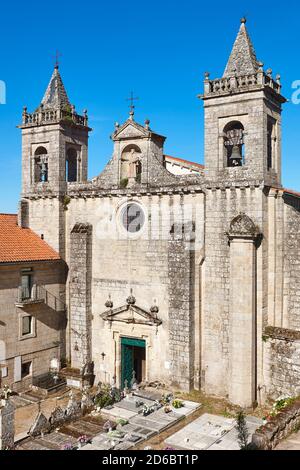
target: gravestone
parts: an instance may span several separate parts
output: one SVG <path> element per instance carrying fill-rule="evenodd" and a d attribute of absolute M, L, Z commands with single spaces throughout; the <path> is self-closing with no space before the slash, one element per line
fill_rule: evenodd
<path fill-rule="evenodd" d="M 34 437 L 47 432 L 50 430 L 50 426 L 49 422 L 43 413 L 39 412 L 36 418 L 29 431 L 29 435 Z"/>
<path fill-rule="evenodd" d="M 60 407 L 58 407 L 53 410 L 49 419 L 49 423 L 54 427 L 58 426 L 64 423 L 66 416 L 65 411 Z"/>

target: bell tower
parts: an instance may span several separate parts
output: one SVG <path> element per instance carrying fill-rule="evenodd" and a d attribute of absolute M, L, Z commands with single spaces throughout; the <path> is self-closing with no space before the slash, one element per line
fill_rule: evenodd
<path fill-rule="evenodd" d="M 263 181 L 267 185 L 281 186 L 281 117 L 282 105 L 286 100 L 281 94 L 280 75 L 274 81 L 271 68 L 264 72 L 263 63 L 257 60 L 256 54 L 246 27 L 246 19 L 242 18 L 240 28 L 226 67 L 222 79 L 211 80 L 209 72 L 205 74 L 204 93 L 201 97 L 204 101 L 205 117 L 205 164 L 206 176 L 209 181 L 220 182 L 228 180 L 242 181 L 246 179 Z"/>
<path fill-rule="evenodd" d="M 64 218 L 63 210 L 64 200 L 70 184 L 83 182 L 87 180 L 88 153 L 88 134 L 91 129 L 88 126 L 88 118 L 86 110 L 82 115 L 77 114 L 75 107 L 70 102 L 59 71 L 58 65 L 56 64 L 48 86 L 41 102 L 37 109 L 32 113 L 28 112 L 26 106 L 23 110 L 22 123 L 19 127 L 22 131 L 22 179 L 21 224 L 26 219 L 26 224 L 36 232 L 43 236 L 49 244 L 63 255 L 63 222 Z"/>

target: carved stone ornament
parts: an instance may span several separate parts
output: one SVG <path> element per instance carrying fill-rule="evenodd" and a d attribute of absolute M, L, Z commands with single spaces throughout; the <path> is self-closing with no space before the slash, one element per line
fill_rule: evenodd
<path fill-rule="evenodd" d="M 47 419 L 43 413 L 39 412 L 37 416 L 28 433 L 29 435 L 34 437 L 39 435 L 42 433 L 47 433 L 50 429 L 50 425 Z"/>
<path fill-rule="evenodd" d="M 49 421 L 52 427 L 53 426 L 58 425 L 64 422 L 65 418 L 65 410 L 64 410 L 60 407 L 56 407 L 52 412 L 50 416 Z"/>
<path fill-rule="evenodd" d="M 230 240 L 236 238 L 240 238 L 257 239 L 260 234 L 258 227 L 254 223 L 250 217 L 243 213 L 241 213 L 231 221 L 229 230 L 227 234 Z"/>
<path fill-rule="evenodd" d="M 151 311 L 149 312 L 141 308 L 134 304 L 128 304 L 127 304 L 118 308 L 108 310 L 100 315 L 103 320 L 110 322 L 119 322 L 129 324 L 140 324 L 149 326 L 154 325 L 158 326 L 162 324 L 162 322 L 157 315 L 157 311 L 158 307 L 155 308 L 155 312 Z"/>

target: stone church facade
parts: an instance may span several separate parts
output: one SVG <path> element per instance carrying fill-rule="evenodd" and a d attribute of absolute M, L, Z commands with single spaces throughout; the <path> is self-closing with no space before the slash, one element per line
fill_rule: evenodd
<path fill-rule="evenodd" d="M 57 251 L 69 268 L 63 301 L 67 304 L 68 322 L 66 330 L 67 354 L 74 369 L 93 363 L 96 381 L 113 382 L 122 387 L 130 381 L 133 374 L 140 383 L 158 381 L 182 390 L 198 389 L 227 398 L 234 403 L 246 406 L 283 393 L 300 394 L 300 216 L 300 195 L 281 186 L 281 112 L 285 99 L 281 93 L 280 77 L 273 78 L 271 70 L 265 71 L 257 58 L 243 20 L 222 79 L 214 80 L 206 73 L 202 98 L 205 114 L 205 166 L 166 156 L 164 152 L 165 137 L 154 132 L 148 120 L 142 125 L 136 122 L 133 107 L 127 122 L 116 125 L 112 136 L 113 154 L 101 175 L 91 180 L 87 178 L 89 129 L 87 111 L 80 116 L 70 103 L 57 66 L 42 102 L 34 113 L 23 110 L 22 135 L 22 159 L 23 182 L 19 216 L 22 226 L 30 228 Z"/>

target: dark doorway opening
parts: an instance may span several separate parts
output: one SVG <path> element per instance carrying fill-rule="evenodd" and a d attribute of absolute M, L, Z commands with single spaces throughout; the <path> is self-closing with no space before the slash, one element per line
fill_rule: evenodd
<path fill-rule="evenodd" d="M 137 383 L 141 383 L 145 379 L 146 373 L 146 344 L 145 340 L 136 339 L 132 338 L 121 338 L 121 387 L 123 388 L 127 385 L 129 388 L 132 384 L 133 378 L 135 378 Z"/>

